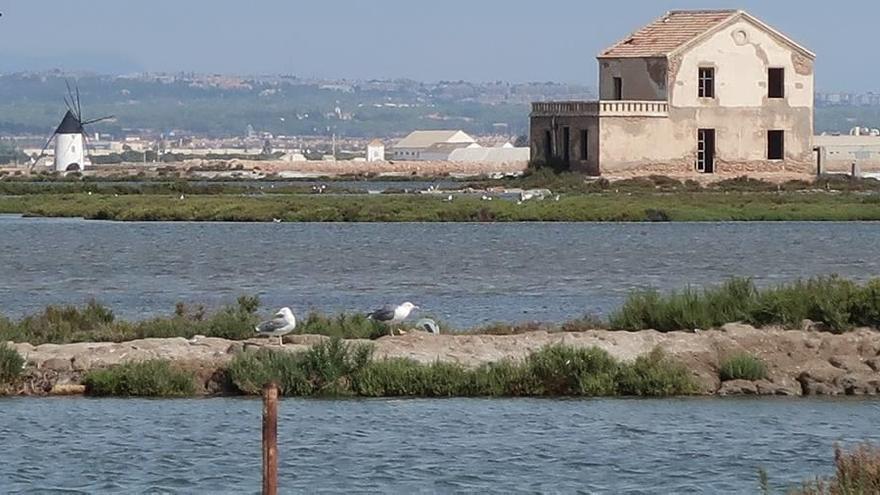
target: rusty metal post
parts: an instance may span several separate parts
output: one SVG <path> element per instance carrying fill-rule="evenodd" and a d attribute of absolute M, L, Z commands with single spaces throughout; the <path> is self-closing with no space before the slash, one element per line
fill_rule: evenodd
<path fill-rule="evenodd" d="M 278 461 L 277 438 L 277 420 L 279 391 L 276 383 L 268 383 L 263 390 L 263 412 L 262 435 L 263 461 L 263 476 L 262 495 L 277 495 Z"/>

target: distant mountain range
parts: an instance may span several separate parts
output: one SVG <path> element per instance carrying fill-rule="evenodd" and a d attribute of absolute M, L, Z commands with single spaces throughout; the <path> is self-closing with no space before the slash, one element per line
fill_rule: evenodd
<path fill-rule="evenodd" d="M 116 120 L 96 126 L 97 131 L 114 134 L 148 134 L 171 133 L 218 137 L 243 135 L 249 126 L 258 132 L 267 132 L 277 135 L 336 135 L 352 137 L 382 137 L 400 135 L 415 129 L 461 129 L 476 134 L 520 135 L 527 133 L 529 102 L 547 99 L 582 99 L 595 97 L 592 87 L 553 83 L 473 83 L 461 81 L 426 83 L 408 80 L 374 80 L 366 81 L 302 79 L 292 76 L 241 76 L 182 74 L 144 74 L 112 76 L 55 71 L 36 73 L 19 73 L 0 75 L 0 134 L 46 133 L 59 122 L 65 110 L 66 80 L 80 88 L 84 116 L 116 115 Z"/>
<path fill-rule="evenodd" d="M 58 71 L 0 74 L 0 135 L 48 135 L 60 121 L 65 111 L 66 82 L 77 85 L 81 91 L 83 112 L 86 118 L 115 114 L 116 120 L 100 123 L 92 130 L 119 137 L 127 135 L 155 136 L 165 134 L 212 137 L 240 136 L 252 132 L 291 136 L 332 136 L 362 138 L 401 136 L 415 129 L 461 129 L 476 135 L 518 136 L 527 134 L 529 106 L 531 101 L 594 99 L 596 90 L 588 86 L 548 82 L 528 83 L 446 81 L 430 83 L 407 80 L 349 80 L 307 79 L 282 75 L 252 76 L 213 75 L 184 73 L 166 74 L 98 75 Z M 821 95 L 817 99 L 816 132 L 846 132 L 854 126 L 880 127 L 880 106 L 831 104 L 834 100 Z"/>

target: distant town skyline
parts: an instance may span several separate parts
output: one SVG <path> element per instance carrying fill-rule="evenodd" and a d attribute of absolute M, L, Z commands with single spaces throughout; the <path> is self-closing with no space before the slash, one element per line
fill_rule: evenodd
<path fill-rule="evenodd" d="M 596 86 L 596 53 L 670 9 L 737 8 L 748 10 L 817 53 L 817 88 L 821 91 L 880 91 L 880 69 L 875 64 L 858 62 L 871 60 L 876 42 L 872 21 L 880 16 L 880 3 L 864 0 L 808 4 L 792 0 L 765 1 L 685 0 L 627 0 L 606 5 L 574 0 L 559 0 L 542 4 L 518 0 L 474 2 L 459 0 L 431 3 L 391 0 L 360 2 L 353 0 L 327 0 L 306 5 L 278 0 L 255 0 L 245 3 L 228 0 L 153 0 L 149 2 L 29 0 L 25 2 L 0 1 L 0 71 L 60 69 L 107 73 L 187 71 L 234 74 L 286 73 L 307 77 L 367 79 L 407 78 L 424 81 L 451 80 L 488 81 L 552 81 Z"/>

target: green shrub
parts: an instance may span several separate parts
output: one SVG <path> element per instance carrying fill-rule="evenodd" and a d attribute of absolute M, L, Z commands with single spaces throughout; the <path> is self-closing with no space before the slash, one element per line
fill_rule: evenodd
<path fill-rule="evenodd" d="M 90 300 L 82 309 L 74 306 L 47 306 L 42 313 L 25 317 L 13 330 L 13 335 L 26 336 L 26 341 L 37 344 L 48 342 L 66 343 L 71 341 L 69 337 L 94 333 L 105 333 L 114 321 L 114 316 L 112 311 L 94 300 Z"/>
<path fill-rule="evenodd" d="M 463 397 L 480 395 L 474 384 L 474 372 L 454 363 L 437 362 L 427 365 L 404 359 L 389 359 L 372 362 L 353 376 L 352 389 L 356 395 L 370 397 Z"/>
<path fill-rule="evenodd" d="M 615 379 L 619 364 L 605 351 L 596 347 L 583 349 L 557 345 L 547 347 L 531 354 L 527 359 L 525 364 L 537 387 L 532 395 L 565 396 L 607 396 L 615 394 Z"/>
<path fill-rule="evenodd" d="M 745 380 L 752 381 L 767 379 L 767 368 L 764 362 L 753 356 L 746 354 L 737 354 L 729 358 L 722 362 L 719 371 L 719 376 L 722 381 L 741 380 Z"/>
<path fill-rule="evenodd" d="M 273 381 L 279 384 L 282 394 L 290 396 L 308 396 L 319 395 L 377 397 L 611 396 L 623 394 L 649 396 L 679 395 L 693 392 L 694 387 L 686 371 L 657 351 L 630 364 L 620 364 L 606 352 L 597 348 L 580 349 L 562 346 L 551 346 L 535 352 L 522 361 L 505 360 L 471 369 L 455 363 L 435 362 L 427 365 L 406 359 L 374 360 L 372 346 L 348 345 L 335 338 L 299 354 L 266 349 L 238 354 L 229 367 L 228 372 L 233 384 L 244 394 L 258 395 L 265 384 Z"/>
<path fill-rule="evenodd" d="M 807 319 L 824 323 L 831 331 L 840 332 L 859 326 L 880 327 L 880 278 L 862 285 L 837 277 L 825 277 L 759 289 L 748 279 L 734 278 L 720 286 L 697 290 L 689 288 L 663 295 L 653 289 L 632 292 L 623 305 L 610 316 L 611 329 L 632 330 L 654 329 L 660 331 L 673 331 L 700 328 L 710 328 L 733 322 L 744 322 L 758 326 L 779 325 L 791 328 L 799 328 L 802 322 Z"/>
<path fill-rule="evenodd" d="M 477 371 L 474 384 L 481 395 L 493 397 L 527 397 L 537 395 L 540 385 L 530 369 L 522 363 L 507 359 L 501 361 L 487 364 L 480 367 Z"/>
<path fill-rule="evenodd" d="M 874 495 L 880 493 L 880 449 L 869 444 L 863 444 L 848 452 L 845 451 L 838 446 L 835 447 L 835 475 L 829 479 L 818 479 L 814 481 L 804 483 L 801 489 L 790 492 L 794 495 Z"/>
<path fill-rule="evenodd" d="M 24 358 L 14 349 L 10 347 L 4 342 L 0 342 L 0 385 L 13 383 L 20 376 L 24 363 Z"/>
<path fill-rule="evenodd" d="M 256 395 L 260 394 L 264 385 L 271 382 L 278 384 L 281 394 L 288 396 L 306 396 L 312 394 L 313 388 L 302 367 L 302 355 L 281 351 L 266 349 L 261 349 L 257 351 L 246 351 L 238 354 L 232 361 L 228 369 L 228 374 L 232 383 L 240 392 L 251 395 Z"/>
<path fill-rule="evenodd" d="M 368 345 L 348 344 L 338 339 L 331 339 L 300 353 L 265 349 L 243 352 L 235 357 L 229 367 L 229 375 L 232 382 L 240 391 L 249 394 L 258 394 L 266 383 L 277 382 L 282 394 L 290 396 L 331 395 L 347 395 L 351 393 L 350 383 L 353 377 L 372 362 L 373 347 Z"/>
<path fill-rule="evenodd" d="M 649 354 L 639 357 L 632 363 L 621 366 L 616 379 L 618 395 L 627 396 L 652 396 L 656 397 L 691 394 L 697 389 L 689 372 L 682 364 L 674 362 L 660 349 L 656 348 Z"/>
<path fill-rule="evenodd" d="M 193 395 L 195 391 L 194 381 L 192 375 L 171 365 L 168 361 L 158 360 L 140 362 L 126 363 L 115 367 L 91 371 L 87 373 L 84 379 L 87 394 L 98 396 L 172 397 Z"/>
<path fill-rule="evenodd" d="M 191 312 L 185 305 L 178 303 L 173 316 L 155 318 L 134 323 L 117 320 L 111 310 L 95 301 L 89 301 L 84 307 L 68 306 L 49 306 L 40 313 L 27 316 L 17 322 L 0 317 L 0 339 L 34 344 L 53 343 L 62 344 L 76 342 L 118 342 L 146 338 L 192 337 L 198 335 L 239 340 L 254 337 L 253 327 L 259 319 L 256 313 L 260 301 L 255 297 L 243 296 L 233 305 L 222 308 L 214 313 L 207 315 L 202 307 Z"/>
<path fill-rule="evenodd" d="M 367 366 L 372 360 L 374 348 L 370 345 L 348 344 L 337 338 L 333 338 L 323 343 L 313 346 L 302 355 L 301 367 L 316 394 L 341 395 L 349 392 L 349 382 L 352 376 Z"/>
<path fill-rule="evenodd" d="M 631 294 L 620 309 L 610 315 L 611 328 L 623 330 L 633 330 L 654 329 L 660 331 L 668 331 L 711 327 L 742 320 L 748 317 L 757 291 L 749 279 L 732 279 L 721 286 L 700 291 L 689 288 L 663 296 L 659 292 L 652 290 L 638 291 Z"/>
<path fill-rule="evenodd" d="M 334 317 L 327 316 L 316 313 L 310 313 L 306 319 L 297 328 L 297 334 L 322 335 L 335 338 L 356 339 L 368 339 L 373 340 L 388 334 L 388 328 L 379 322 L 369 319 L 365 315 L 357 314 L 352 315 L 340 314 Z"/>

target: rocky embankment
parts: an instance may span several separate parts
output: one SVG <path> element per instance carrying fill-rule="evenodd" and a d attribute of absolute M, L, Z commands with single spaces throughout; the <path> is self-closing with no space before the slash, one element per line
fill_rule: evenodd
<path fill-rule="evenodd" d="M 880 395 L 880 332 L 864 329 L 840 335 L 820 332 L 761 329 L 732 323 L 719 329 L 699 333 L 620 332 L 599 330 L 580 333 L 558 333 L 536 332 L 505 336 L 483 335 L 430 335 L 417 332 L 395 337 L 385 337 L 374 342 L 377 357 L 407 358 L 426 363 L 440 360 L 474 366 L 507 358 L 520 359 L 545 346 L 557 344 L 579 347 L 600 347 L 620 360 L 631 360 L 658 347 L 692 371 L 702 393 L 724 395 Z M 82 343 L 63 345 L 13 344 L 14 348 L 27 360 L 27 367 L 19 394 L 82 394 L 81 378 L 89 370 L 130 361 L 161 359 L 169 360 L 195 372 L 205 394 L 223 392 L 217 378 L 226 363 L 244 349 L 276 345 L 265 340 L 236 341 L 197 337 L 189 340 L 181 338 L 149 339 L 120 343 Z M 720 381 L 718 369 L 722 361 L 737 353 L 746 353 L 761 359 L 768 367 L 768 380 L 754 381 Z M 290 352 L 300 351 L 325 338 L 318 336 L 289 336 L 285 349 Z"/>

